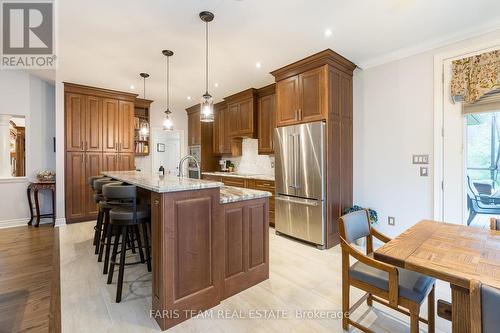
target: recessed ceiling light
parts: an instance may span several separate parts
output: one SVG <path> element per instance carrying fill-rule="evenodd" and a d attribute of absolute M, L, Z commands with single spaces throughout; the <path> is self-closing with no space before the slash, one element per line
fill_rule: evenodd
<path fill-rule="evenodd" d="M 191 100 L 191 96 L 187 96 L 187 100 Z"/>
<path fill-rule="evenodd" d="M 218 87 L 219 85 L 220 84 L 216 83 L 215 82 L 214 87 Z"/>
<path fill-rule="evenodd" d="M 259 62 L 256 62 L 255 66 L 257 67 L 255 68 L 261 68 L 262 66 L 263 65 Z"/>
<path fill-rule="evenodd" d="M 135 89 L 135 86 L 134 85 L 130 85 L 130 89 L 133 90 Z"/>
<path fill-rule="evenodd" d="M 326 29 L 324 32 L 324 36 L 326 37 L 330 37 L 332 34 L 333 33 L 331 29 Z"/>

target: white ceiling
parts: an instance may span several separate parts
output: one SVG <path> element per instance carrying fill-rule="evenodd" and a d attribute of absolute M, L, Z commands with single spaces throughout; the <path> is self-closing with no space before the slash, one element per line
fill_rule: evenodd
<path fill-rule="evenodd" d="M 184 112 L 184 108 L 198 102 L 204 90 L 204 25 L 197 16 L 201 10 L 211 10 L 216 16 L 210 26 L 211 46 L 210 91 L 216 100 L 249 87 L 260 87 L 274 81 L 270 71 L 329 47 L 362 67 L 376 64 L 403 54 L 419 51 L 500 27 L 500 0 L 317 0 L 125 0 L 61 0 L 56 2 L 58 9 L 58 80 L 128 91 L 133 84 L 136 92 L 142 94 L 142 83 L 138 74 L 144 71 L 149 73 L 147 97 L 164 104 L 165 97 L 165 60 L 160 50 L 171 49 L 176 53 L 171 59 L 171 99 L 174 112 Z M 331 29 L 333 33 L 328 39 L 324 35 L 325 29 Z M 256 69 L 255 62 L 262 62 L 262 68 Z M 213 87 L 216 81 L 220 87 Z M 193 96 L 189 102 L 186 96 Z"/>

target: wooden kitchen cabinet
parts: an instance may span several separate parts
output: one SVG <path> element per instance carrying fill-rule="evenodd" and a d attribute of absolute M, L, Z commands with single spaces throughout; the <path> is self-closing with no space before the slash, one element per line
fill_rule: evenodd
<path fill-rule="evenodd" d="M 276 83 L 276 122 L 277 126 L 285 126 L 302 123 L 325 120 L 327 112 L 326 97 L 326 86 L 327 66 L 325 65 L 281 80 Z"/>
<path fill-rule="evenodd" d="M 135 154 L 133 153 L 119 153 L 118 156 L 118 170 L 121 171 L 130 171 L 135 170 Z"/>
<path fill-rule="evenodd" d="M 327 49 L 300 60 L 270 72 L 276 80 L 276 112 L 277 126 L 282 126 L 319 121 L 325 121 L 325 146 L 326 176 L 327 182 L 325 190 L 326 222 L 326 249 L 339 244 L 338 227 L 338 218 L 343 214 L 345 209 L 352 206 L 353 196 L 353 143 L 352 139 L 353 117 L 353 92 L 352 81 L 355 64 L 330 49 Z"/>
<path fill-rule="evenodd" d="M 118 151 L 121 153 L 134 153 L 134 130 L 135 126 L 134 121 L 134 102 L 119 100 L 118 125 Z"/>
<path fill-rule="evenodd" d="M 188 112 L 188 144 L 189 146 L 196 145 L 200 145 L 201 143 L 201 125 L 200 116 L 199 105 L 190 108 Z M 198 110 L 193 110 L 193 108 L 197 109 Z"/>
<path fill-rule="evenodd" d="M 274 144 L 273 146 L 274 130 L 276 128 L 275 99 L 276 99 L 275 92 L 275 86 L 273 83 L 272 85 L 259 89 L 258 110 L 258 154 L 274 154 Z"/>
<path fill-rule="evenodd" d="M 308 71 L 299 75 L 299 89 L 300 95 L 299 102 L 300 100 L 299 114 L 301 122 L 307 122 L 320 121 L 326 119 L 327 107 L 326 102 L 326 81 L 327 69 L 326 65 L 318 68 Z"/>
<path fill-rule="evenodd" d="M 119 110 L 118 104 L 118 100 L 114 99 L 109 99 L 107 98 L 102 100 L 103 110 L 103 120 L 102 124 L 103 130 L 103 152 L 118 152 L 119 132 L 119 124 L 118 120 L 119 118 L 118 114 Z"/>
<path fill-rule="evenodd" d="M 103 128 L 102 124 L 103 120 L 102 100 L 100 98 L 93 96 L 86 96 L 86 115 L 85 128 L 86 137 L 84 146 L 86 151 L 93 152 L 101 152 L 103 148 L 103 134 L 102 136 Z"/>
<path fill-rule="evenodd" d="M 78 219 L 86 216 L 86 204 L 87 200 L 86 189 L 86 181 L 85 176 L 86 172 L 85 167 L 85 158 L 86 154 L 83 152 L 66 152 L 65 171 L 65 187 L 66 193 L 65 200 L 66 204 L 65 215 L 67 219 Z"/>
<path fill-rule="evenodd" d="M 272 193 L 272 195 L 269 199 L 269 224 L 274 227 L 275 215 L 275 182 L 272 180 L 267 180 L 247 178 L 234 177 L 223 175 L 220 176 L 216 175 L 203 175 L 202 178 L 206 180 L 210 180 L 214 181 L 223 182 L 225 186 L 230 186 L 253 189 L 257 190 L 266 191 Z"/>
<path fill-rule="evenodd" d="M 268 216 L 266 212 L 268 208 L 268 201 L 267 198 L 225 204 L 221 205 L 224 235 L 224 261 L 225 269 L 223 270 L 224 276 L 224 299 L 242 291 L 253 285 L 258 281 L 264 280 L 268 278 L 269 258 L 268 252 L 269 246 L 269 227 Z"/>
<path fill-rule="evenodd" d="M 297 75 L 280 81 L 276 83 L 276 104 L 277 108 L 276 115 L 276 126 L 285 126 L 294 124 L 299 122 L 299 116 L 298 112 L 299 106 L 299 79 Z"/>
<path fill-rule="evenodd" d="M 215 105 L 215 115 L 213 131 L 213 151 L 215 155 L 231 154 L 231 138 L 229 135 L 229 120 L 227 108 L 227 105 L 224 101 Z"/>
<path fill-rule="evenodd" d="M 95 202 L 94 194 L 88 182 L 89 177 L 94 176 L 100 175 L 102 168 L 102 152 L 93 152 L 91 153 L 87 153 L 85 157 L 85 183 L 86 201 L 85 214 L 87 215 L 98 214 L 98 206 Z"/>
<path fill-rule="evenodd" d="M 65 190 L 66 218 L 68 223 L 96 219 L 97 209 L 88 180 L 90 176 L 99 175 L 102 171 L 135 170 L 134 151 L 134 103 L 137 95 L 133 94 L 69 83 L 64 83 L 65 95 L 65 139 L 66 161 L 65 178 L 66 186 Z"/>
<path fill-rule="evenodd" d="M 225 98 L 227 104 L 229 120 L 229 137 L 256 137 L 257 127 L 257 90 L 252 88 Z"/>
<path fill-rule="evenodd" d="M 86 139 L 85 127 L 86 129 L 86 99 L 85 95 L 73 93 L 65 93 L 65 115 L 66 151 L 84 151 L 84 142 Z"/>

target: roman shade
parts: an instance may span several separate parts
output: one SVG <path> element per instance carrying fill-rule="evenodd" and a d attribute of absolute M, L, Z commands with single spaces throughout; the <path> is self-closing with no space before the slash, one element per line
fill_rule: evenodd
<path fill-rule="evenodd" d="M 500 89 L 492 92 L 485 95 L 474 103 L 463 103 L 462 105 L 463 113 L 466 114 L 476 113 L 491 112 L 500 112 Z"/>
<path fill-rule="evenodd" d="M 474 103 L 487 94 L 500 89 L 500 50 L 495 50 L 487 53 L 452 61 L 452 68 L 451 93 L 454 102 L 463 102 L 471 104 Z"/>

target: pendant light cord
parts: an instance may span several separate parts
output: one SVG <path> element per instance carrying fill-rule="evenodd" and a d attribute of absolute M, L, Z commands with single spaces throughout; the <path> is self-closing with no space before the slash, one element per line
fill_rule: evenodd
<path fill-rule="evenodd" d="M 166 73 L 167 79 L 167 87 L 166 92 L 167 94 L 166 98 L 167 104 L 167 111 L 169 111 L 169 56 L 167 56 L 167 60 L 166 64 L 167 68 L 167 75 Z"/>
<path fill-rule="evenodd" d="M 209 39 L 208 28 L 208 22 L 206 22 L 206 95 L 208 95 L 208 76 L 209 70 L 208 65 L 209 67 L 208 56 L 208 50 L 209 44 L 208 37 Z"/>
<path fill-rule="evenodd" d="M 146 82 L 146 77 L 143 77 L 143 98 L 146 99 L 146 85 L 145 80 Z"/>

